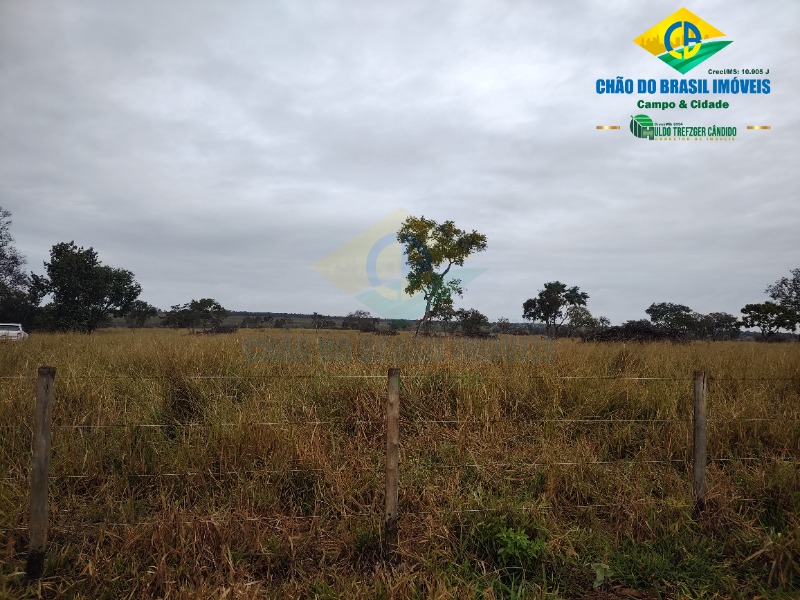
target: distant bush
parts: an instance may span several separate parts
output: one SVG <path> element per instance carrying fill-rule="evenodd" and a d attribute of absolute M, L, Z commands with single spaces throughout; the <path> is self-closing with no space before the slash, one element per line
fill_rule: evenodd
<path fill-rule="evenodd" d="M 634 320 L 627 322 L 620 326 L 614 326 L 603 329 L 598 329 L 586 332 L 580 336 L 583 341 L 610 342 L 638 342 L 661 341 L 685 342 L 690 341 L 684 332 L 673 329 L 658 327 L 647 320 Z"/>
<path fill-rule="evenodd" d="M 360 310 L 356 310 L 356 311 L 349 313 L 344 319 L 342 323 L 342 329 L 356 330 L 364 332 L 372 332 L 376 331 L 379 320 L 378 318 L 372 316 L 368 311 Z"/>

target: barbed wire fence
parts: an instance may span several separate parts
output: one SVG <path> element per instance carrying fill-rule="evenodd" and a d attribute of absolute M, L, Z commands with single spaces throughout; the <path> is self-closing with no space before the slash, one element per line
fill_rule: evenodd
<path fill-rule="evenodd" d="M 327 419 L 273 420 L 206 423 L 186 422 L 177 425 L 186 429 L 349 425 L 381 425 L 385 426 L 386 446 L 383 528 L 383 552 L 385 561 L 397 560 L 400 471 L 400 424 L 462 426 L 498 423 L 584 425 L 589 424 L 692 423 L 692 438 L 691 458 L 572 461 L 567 460 L 522 462 L 487 461 L 437 464 L 438 469 L 533 468 L 663 465 L 691 464 L 693 515 L 702 515 L 705 508 L 706 470 L 709 463 L 759 462 L 772 461 L 799 464 L 800 458 L 790 455 L 770 456 L 717 456 L 709 461 L 707 451 L 707 390 L 709 378 L 705 372 L 697 370 L 692 378 L 581 375 L 545 376 L 530 374 L 525 378 L 570 381 L 590 380 L 613 381 L 668 381 L 694 384 L 693 418 L 620 418 L 587 415 L 582 417 L 446 418 L 400 417 L 400 370 L 393 368 L 385 375 L 368 374 L 348 375 L 325 374 L 324 378 L 386 380 L 386 411 L 383 419 Z M 52 423 L 52 403 L 56 368 L 45 366 L 39 368 L 37 377 L 4 375 L 3 380 L 37 380 L 35 420 L 32 426 L 0 424 L 0 430 L 24 427 L 33 435 L 32 465 L 29 484 L 31 491 L 30 519 L 28 525 L 0 530 L 29 532 L 29 549 L 26 572 L 30 579 L 41 577 L 46 552 L 49 526 L 47 516 L 49 480 L 76 480 L 97 478 L 98 474 L 49 474 L 49 462 L 52 430 L 77 431 L 155 429 L 176 428 L 176 423 L 110 423 L 104 424 Z M 220 478 L 247 475 L 322 472 L 327 469 L 306 467 L 289 469 L 205 470 L 170 471 L 146 473 L 126 473 L 128 477 L 143 479 L 194 477 Z M 277 516 L 233 517 L 227 521 L 266 523 L 284 520 L 310 520 L 376 517 L 375 513 L 342 510 L 331 514 L 290 514 Z M 262 375 L 183 375 L 188 380 L 275 379 L 321 379 L 319 374 L 266 374 Z M 154 527 L 161 521 L 103 522 L 53 526 L 61 532 L 82 532 L 89 528 Z M 117 380 L 121 379 L 162 380 L 170 376 L 101 375 L 90 377 L 94 380 Z M 800 378 L 728 377 L 712 381 L 784 381 L 799 382 Z M 723 420 L 727 423 L 761 423 L 774 421 L 776 417 L 730 417 Z M 183 524 L 219 524 L 227 522 L 221 518 L 199 517 L 176 522 Z M 501 508 L 457 508 L 447 512 L 454 514 L 475 514 L 495 512 Z M 577 509 L 621 508 L 622 503 L 572 504 Z M 545 501 L 517 507 L 522 511 L 555 509 Z M 24 484 L 25 475 L 0 477 L 2 481 Z M 404 515 L 423 516 L 434 514 L 429 511 L 403 511 Z M 421 374 L 405 374 L 404 379 L 429 377 Z M 782 421 L 800 421 L 798 417 L 779 416 Z M 511 375 L 489 376 L 483 379 L 506 379 Z M 755 501 L 755 498 L 737 498 L 741 501 Z"/>

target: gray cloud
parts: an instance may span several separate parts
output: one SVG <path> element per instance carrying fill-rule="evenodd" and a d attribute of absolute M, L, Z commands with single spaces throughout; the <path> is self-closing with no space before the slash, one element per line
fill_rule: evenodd
<path fill-rule="evenodd" d="M 489 250 L 467 264 L 489 270 L 471 283 L 462 304 L 518 320 L 522 303 L 552 278 L 578 285 L 591 294 L 590 309 L 615 321 L 640 317 L 652 301 L 677 301 L 702 311 L 737 311 L 746 302 L 762 299 L 764 287 L 798 265 L 798 129 L 796 56 L 800 6 L 784 2 L 707 1 L 691 9 L 735 39 L 713 66 L 772 68 L 773 94 L 761 97 L 730 97 L 732 108 L 719 114 L 669 113 L 669 119 L 710 119 L 737 125 L 772 123 L 772 132 L 741 132 L 735 143 L 651 143 L 633 139 L 625 129 L 638 97 L 597 96 L 593 83 L 597 77 L 673 77 L 671 71 L 630 41 L 679 7 L 628 1 L 610 3 L 428 2 L 392 3 L 252 2 L 233 5 L 206 2 L 134 3 L 114 6 L 89 0 L 66 3 L 0 3 L 0 204 L 14 213 L 14 235 L 37 272 L 53 243 L 70 240 L 97 249 L 105 262 L 134 270 L 148 300 L 162 307 L 209 295 L 233 309 L 344 313 L 359 307 L 358 302 L 311 270 L 319 260 L 398 208 L 477 229 L 489 235 Z M 619 132 L 596 132 L 595 124 L 621 124 Z"/>

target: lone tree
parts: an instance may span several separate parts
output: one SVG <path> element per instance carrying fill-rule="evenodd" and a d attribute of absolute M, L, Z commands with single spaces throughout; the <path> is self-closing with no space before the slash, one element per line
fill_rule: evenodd
<path fill-rule="evenodd" d="M 462 298 L 463 290 L 460 279 L 446 279 L 453 266 L 462 266 L 466 258 L 474 253 L 484 251 L 488 245 L 486 236 L 475 231 L 467 232 L 456 227 L 453 221 L 446 221 L 440 224 L 433 220 L 420 217 L 409 216 L 402 225 L 397 235 L 398 242 L 403 246 L 409 268 L 405 292 L 410 295 L 421 292 L 426 302 L 424 314 L 416 329 L 415 336 L 434 318 L 441 316 L 453 316 L 453 293 Z"/>
<path fill-rule="evenodd" d="M 32 287 L 40 298 L 51 294 L 52 302 L 44 308 L 49 315 L 51 328 L 61 330 L 78 330 L 90 333 L 96 329 L 111 315 L 126 316 L 132 304 L 141 292 L 141 287 L 134 279 L 133 273 L 127 270 L 102 265 L 94 249 L 78 247 L 72 242 L 53 245 L 50 262 L 45 262 L 46 276 L 32 275 Z"/>
<path fill-rule="evenodd" d="M 559 281 L 546 283 L 536 298 L 526 300 L 523 304 L 523 318 L 533 321 L 539 321 L 546 325 L 548 336 L 552 338 L 556 337 L 559 329 L 568 317 L 570 307 L 586 306 L 589 295 L 584 292 L 580 292 L 578 286 L 569 287 Z"/>

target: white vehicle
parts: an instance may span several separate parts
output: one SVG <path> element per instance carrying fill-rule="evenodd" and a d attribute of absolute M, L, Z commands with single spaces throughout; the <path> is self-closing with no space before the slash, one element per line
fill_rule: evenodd
<path fill-rule="evenodd" d="M 29 336 L 23 329 L 21 324 L 15 323 L 0 323 L 0 341 L 4 340 L 19 341 L 26 340 Z"/>

